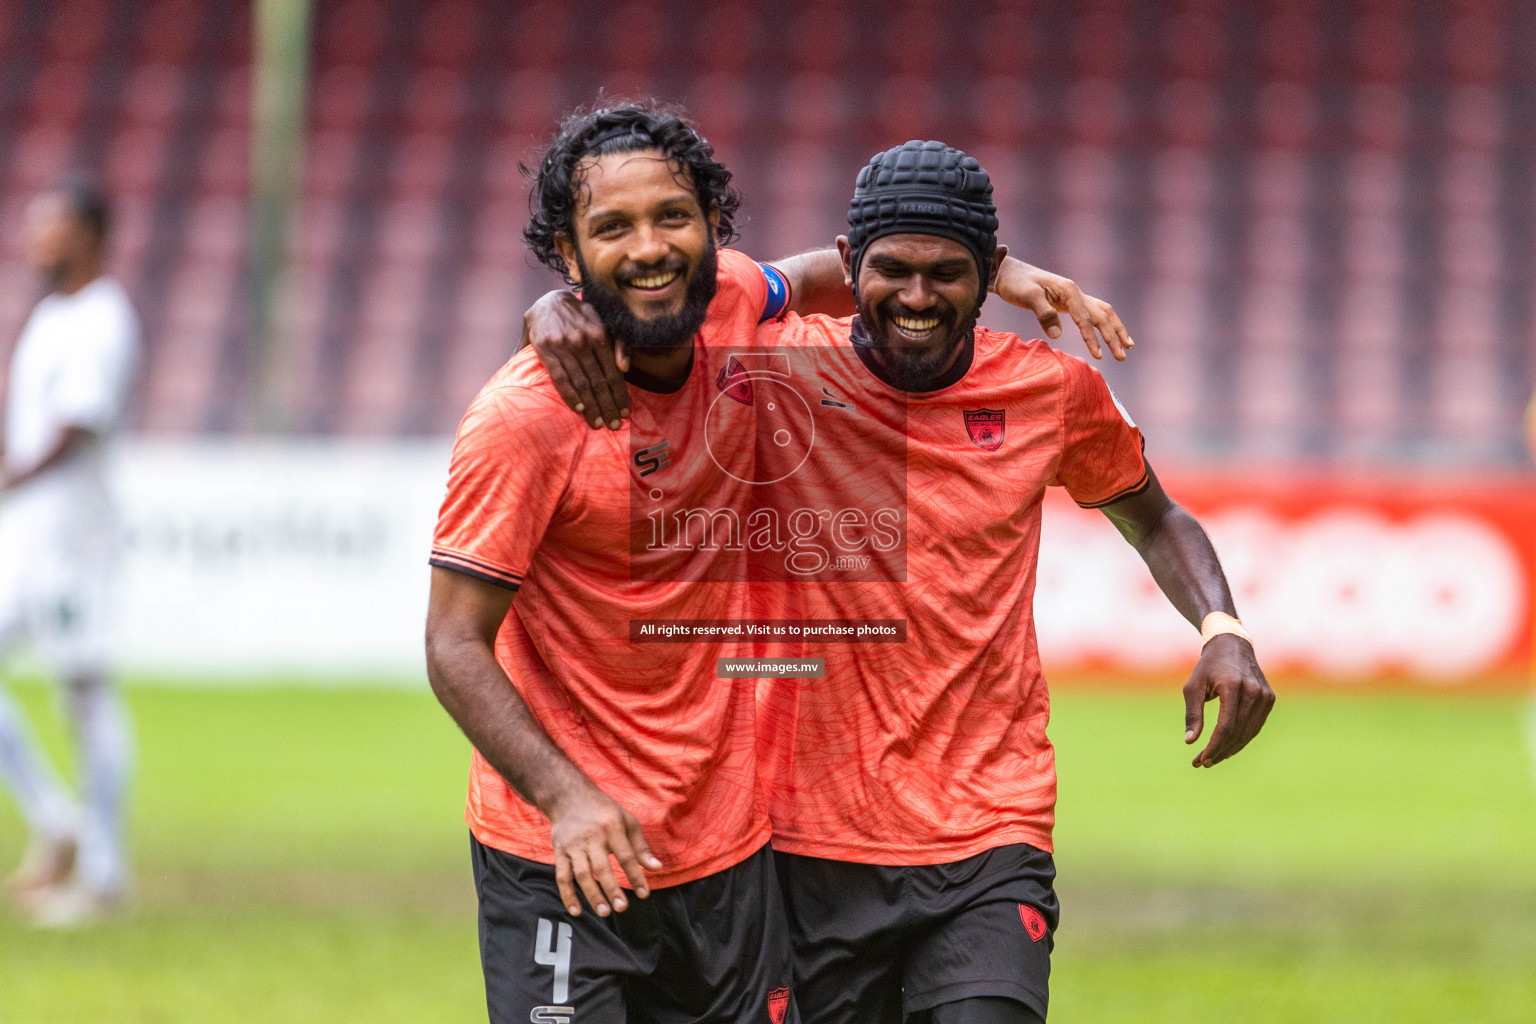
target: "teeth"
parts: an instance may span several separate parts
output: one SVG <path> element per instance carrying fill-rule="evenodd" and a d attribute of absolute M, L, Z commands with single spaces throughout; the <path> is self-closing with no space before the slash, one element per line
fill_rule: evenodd
<path fill-rule="evenodd" d="M 896 317 L 895 322 L 901 329 L 913 333 L 922 333 L 936 328 L 941 322 L 939 318 L 925 319 L 920 320 L 916 319 Z"/>
<path fill-rule="evenodd" d="M 651 275 L 632 279 L 630 283 L 632 287 L 651 289 L 658 288 L 670 283 L 680 275 L 680 271 L 673 271 L 669 273 Z"/>

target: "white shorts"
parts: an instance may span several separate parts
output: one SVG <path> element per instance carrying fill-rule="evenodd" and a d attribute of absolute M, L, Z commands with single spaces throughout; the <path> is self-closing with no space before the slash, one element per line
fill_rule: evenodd
<path fill-rule="evenodd" d="M 9 654 L 24 645 L 51 670 L 63 677 L 104 672 L 108 665 L 109 610 L 114 561 L 111 543 L 61 543 L 55 531 L 26 529 L 28 523 L 17 517 L 0 515 L 0 653 Z"/>

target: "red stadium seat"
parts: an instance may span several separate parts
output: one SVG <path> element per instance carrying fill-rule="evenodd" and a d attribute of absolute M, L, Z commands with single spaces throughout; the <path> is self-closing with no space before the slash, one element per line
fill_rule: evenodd
<path fill-rule="evenodd" d="M 142 13 L 138 23 L 138 58 L 147 63 L 185 64 L 191 59 L 198 44 L 198 35 L 204 13 L 204 5 L 195 0 L 155 0 Z"/>
<path fill-rule="evenodd" d="M 484 19 L 484 11 L 471 0 L 447 0 L 435 4 L 418 17 L 419 57 L 425 66 L 457 72 L 469 64 L 477 49 L 480 24 Z"/>
<path fill-rule="evenodd" d="M 202 190 L 206 193 L 228 196 L 244 196 L 250 189 L 250 138 L 248 129 L 241 126 L 223 129 L 208 138 L 202 160 L 200 176 Z"/>
<path fill-rule="evenodd" d="M 874 96 L 874 119 L 879 135 L 874 141 L 877 147 L 888 140 L 887 145 L 914 139 L 938 138 L 944 135 L 948 121 L 936 83 L 933 79 L 911 75 L 897 75 L 884 78 Z"/>
<path fill-rule="evenodd" d="M 398 193 L 425 201 L 436 199 L 444 187 L 453 168 L 454 149 L 452 139 L 446 136 L 421 134 L 408 136 L 400 140 L 393 153 L 390 174 L 393 189 Z"/>
<path fill-rule="evenodd" d="M 520 5 L 503 42 L 510 69 L 560 71 L 571 47 L 574 30 L 571 5 L 557 2 Z"/>
<path fill-rule="evenodd" d="M 760 10 L 753 4 L 732 4 L 712 5 L 698 26 L 696 52 L 700 68 L 707 74 L 740 75 L 747 73 L 754 67 L 758 59 L 763 21 Z"/>
<path fill-rule="evenodd" d="M 211 261 L 218 263 L 237 261 L 242 257 L 249 242 L 249 205 L 243 194 L 204 198 L 197 202 L 188 213 L 186 224 L 188 257 L 194 262 Z"/>
<path fill-rule="evenodd" d="M 309 99 L 312 124 L 323 130 L 355 130 L 368 116 L 375 76 L 369 68 L 360 65 L 344 64 L 327 68 L 317 73 L 313 81 Z"/>
<path fill-rule="evenodd" d="M 89 65 L 100 57 L 111 21 L 111 3 L 107 0 L 68 0 L 68 2 L 53 4 L 45 51 L 52 60 L 72 62 Z"/>
<path fill-rule="evenodd" d="M 382 52 L 391 5 L 367 0 L 353 0 L 348 3 L 320 5 L 317 9 L 316 35 L 318 64 L 323 67 L 339 64 L 375 66 Z"/>
<path fill-rule="evenodd" d="M 1019 147 L 1025 144 L 1038 117 L 1034 94 L 1028 82 L 1021 78 L 1010 76 L 995 76 L 982 79 L 975 86 L 966 107 L 972 117 L 972 130 L 980 140 L 998 145 Z"/>
<path fill-rule="evenodd" d="M 1236 433 L 1279 454 L 1297 454 L 1302 436 L 1365 452 L 1405 451 L 1405 435 L 1467 445 L 1475 427 L 1500 438 L 1513 420 L 1510 378 L 1527 369 L 1531 310 L 1521 246 L 1533 212 L 1519 177 L 1531 162 L 1526 111 L 1531 18 L 1508 0 L 1405 5 L 1395 0 L 1172 0 L 1152 7 L 1125 0 L 982 2 L 833 0 L 825 4 L 640 0 L 612 6 L 482 0 L 339 0 L 315 5 L 301 206 L 290 242 L 296 283 L 281 314 L 293 323 L 291 364 L 281 371 L 300 425 L 361 431 L 450 430 L 468 396 L 505 357 L 526 300 L 559 283 L 524 248 L 528 183 L 517 164 L 535 163 L 561 115 L 605 86 L 614 94 L 658 93 L 685 101 L 748 197 L 744 244 L 769 256 L 827 242 L 844 215 L 849 181 L 874 147 L 935 134 L 973 151 L 992 169 L 1009 244 L 1116 301 L 1144 346 L 1123 372 L 1150 424 L 1194 448 L 1230 407 Z M 11 56 L 0 104 L 0 252 L 17 259 L 14 219 L 29 195 L 78 161 L 100 172 L 118 208 L 115 261 L 144 307 L 156 409 L 139 414 L 159 429 L 196 431 L 245 398 L 236 355 L 245 331 L 239 276 L 248 240 L 251 7 L 192 0 L 0 0 L 0 49 Z M 35 283 L 0 259 L 0 330 L 23 312 Z M 1489 305 L 1461 336 L 1465 302 L 1443 311 L 1423 282 L 1451 282 Z M 1405 352 L 1434 354 L 1426 368 L 1401 373 Z M 442 379 L 422 383 L 418 367 L 430 356 Z M 1431 396 L 1416 427 L 1413 387 Z"/>
<path fill-rule="evenodd" d="M 404 109 L 405 120 L 411 130 L 428 133 L 443 133 L 451 130 L 463 114 L 466 101 L 464 76 L 462 71 L 456 69 L 429 67 L 422 70 L 412 78 L 405 98 Z"/>
<path fill-rule="evenodd" d="M 328 131 L 310 136 L 306 143 L 304 192 L 309 196 L 333 196 L 344 191 L 351 182 L 359 144 L 357 133 L 343 131 Z"/>
<path fill-rule="evenodd" d="M 789 32 L 785 55 L 791 69 L 837 76 L 846 70 L 853 47 L 853 18 L 847 9 L 835 2 L 801 6 L 794 15 Z"/>
<path fill-rule="evenodd" d="M 91 70 L 89 66 L 76 63 L 55 63 L 42 68 L 34 78 L 27 96 L 26 113 L 32 123 L 45 123 L 57 127 L 75 124 L 83 111 L 91 86 Z"/>

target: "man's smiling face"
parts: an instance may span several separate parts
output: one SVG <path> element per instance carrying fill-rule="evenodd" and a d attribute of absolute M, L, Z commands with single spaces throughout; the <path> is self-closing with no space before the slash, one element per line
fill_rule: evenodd
<path fill-rule="evenodd" d="M 874 356 L 897 386 L 916 387 L 944 374 L 973 328 L 980 308 L 981 278 L 975 257 L 967 247 L 949 238 L 915 233 L 886 235 L 868 244 L 858 271 L 857 293 L 859 315 Z M 850 280 L 852 252 L 844 238 L 838 240 Z"/>
<path fill-rule="evenodd" d="M 573 221 L 576 238 L 560 237 L 556 243 L 570 275 L 582 286 L 584 298 L 596 309 L 608 329 L 635 348 L 666 347 L 686 344 L 701 325 L 715 291 L 716 257 L 711 220 L 701 208 L 686 171 L 679 169 L 656 148 L 589 158 L 580 164 L 576 178 L 577 200 Z"/>

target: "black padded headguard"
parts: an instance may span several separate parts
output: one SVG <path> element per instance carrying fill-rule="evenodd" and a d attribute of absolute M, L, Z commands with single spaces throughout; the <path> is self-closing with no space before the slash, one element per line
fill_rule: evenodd
<path fill-rule="evenodd" d="M 975 257 L 982 282 L 978 303 L 985 298 L 998 224 L 989 175 L 973 157 L 937 141 L 913 140 L 874 156 L 859 173 L 848 217 L 855 294 L 863 256 L 869 244 L 882 236 L 901 233 L 930 234 L 952 239 L 966 246 Z"/>

